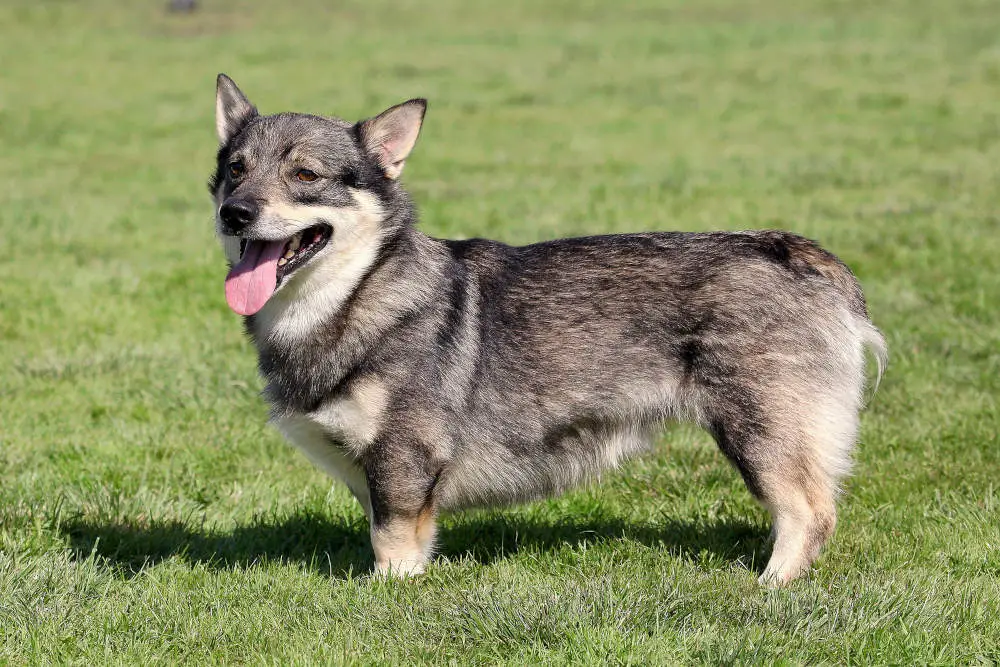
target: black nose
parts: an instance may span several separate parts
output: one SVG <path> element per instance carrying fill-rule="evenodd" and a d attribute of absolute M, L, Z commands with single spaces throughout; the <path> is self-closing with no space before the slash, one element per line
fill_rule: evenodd
<path fill-rule="evenodd" d="M 239 232 L 248 225 L 255 221 L 259 213 L 259 206 L 252 200 L 230 198 L 226 200 L 220 208 L 220 217 L 228 232 Z"/>

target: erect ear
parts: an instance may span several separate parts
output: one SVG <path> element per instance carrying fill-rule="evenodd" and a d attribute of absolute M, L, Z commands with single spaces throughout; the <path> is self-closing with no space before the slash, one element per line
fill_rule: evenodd
<path fill-rule="evenodd" d="M 217 78 L 216 115 L 216 126 L 220 144 L 225 144 L 251 120 L 257 115 L 257 110 L 229 77 L 220 73 Z"/>
<path fill-rule="evenodd" d="M 359 133 L 363 146 L 368 153 L 374 156 L 386 177 L 394 179 L 400 175 L 406 159 L 410 153 L 418 137 L 427 105 L 426 99 L 413 99 L 390 108 L 373 118 L 363 121 L 359 125 Z"/>

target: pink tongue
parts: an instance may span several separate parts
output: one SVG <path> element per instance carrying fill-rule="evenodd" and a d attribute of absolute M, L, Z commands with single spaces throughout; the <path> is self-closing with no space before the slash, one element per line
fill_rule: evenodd
<path fill-rule="evenodd" d="M 238 314 L 247 316 L 255 314 L 261 309 L 273 293 L 277 284 L 277 264 L 283 253 L 285 241 L 264 242 L 260 241 L 249 241 L 242 258 L 230 271 L 226 278 L 225 285 L 226 300 L 231 309 Z"/>

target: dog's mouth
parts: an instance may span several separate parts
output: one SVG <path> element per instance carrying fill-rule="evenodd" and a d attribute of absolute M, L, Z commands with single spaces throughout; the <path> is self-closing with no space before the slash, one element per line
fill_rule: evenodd
<path fill-rule="evenodd" d="M 225 287 L 227 303 L 233 311 L 241 315 L 252 315 L 260 310 L 285 278 L 308 262 L 327 244 L 333 232 L 332 227 L 325 223 L 305 229 L 288 239 L 273 241 L 246 239 L 241 240 L 239 261 L 233 266 L 226 278 Z"/>

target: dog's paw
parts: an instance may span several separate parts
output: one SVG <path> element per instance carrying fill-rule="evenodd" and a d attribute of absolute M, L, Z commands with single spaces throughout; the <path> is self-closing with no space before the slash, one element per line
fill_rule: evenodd
<path fill-rule="evenodd" d="M 771 589 L 777 589 L 782 587 L 791 580 L 788 577 L 777 572 L 773 572 L 765 570 L 758 578 L 758 583 L 762 586 Z"/>
<path fill-rule="evenodd" d="M 396 560 L 376 563 L 374 575 L 378 577 L 389 578 L 404 579 L 417 576 L 424 573 L 426 564 L 422 561 L 408 560 Z"/>
<path fill-rule="evenodd" d="M 784 587 L 792 582 L 809 574 L 811 569 L 807 566 L 787 567 L 782 564 L 777 564 L 772 561 L 768 563 L 764 571 L 758 578 L 758 582 L 763 586 L 772 589 L 776 589 Z"/>

